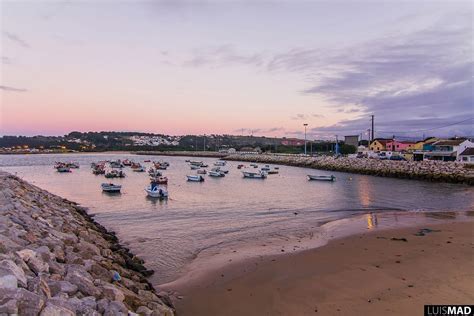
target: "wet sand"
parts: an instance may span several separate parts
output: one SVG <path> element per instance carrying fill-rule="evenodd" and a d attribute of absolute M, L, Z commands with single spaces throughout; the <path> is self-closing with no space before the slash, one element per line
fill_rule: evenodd
<path fill-rule="evenodd" d="M 423 315 L 423 304 L 468 304 L 474 302 L 474 221 L 448 223 L 409 228 L 378 230 L 334 240 L 322 247 L 293 254 L 261 257 L 237 263 L 231 263 L 197 280 L 169 285 L 180 294 L 174 297 L 178 315 L 353 315 Z M 422 236 L 415 236 L 421 227 L 439 230 Z"/>

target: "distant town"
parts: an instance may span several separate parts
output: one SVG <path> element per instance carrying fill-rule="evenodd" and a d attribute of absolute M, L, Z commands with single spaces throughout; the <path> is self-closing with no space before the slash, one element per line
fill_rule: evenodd
<path fill-rule="evenodd" d="M 319 154 L 340 155 L 348 155 L 352 157 L 397 160 L 434 160 L 467 162 L 474 163 L 474 148 L 473 137 L 459 137 L 445 138 L 429 137 L 415 141 L 409 141 L 397 139 L 377 138 L 370 140 L 360 139 L 360 135 L 346 135 L 342 140 L 336 141 L 300 139 L 296 138 L 253 136 L 223 135 L 196 135 L 174 136 L 160 134 L 133 132 L 72 132 L 63 136 L 6 136 L 0 137 L 0 154 L 24 154 L 74 152 L 134 151 L 205 151 L 227 153 L 278 153 L 315 155 Z"/>

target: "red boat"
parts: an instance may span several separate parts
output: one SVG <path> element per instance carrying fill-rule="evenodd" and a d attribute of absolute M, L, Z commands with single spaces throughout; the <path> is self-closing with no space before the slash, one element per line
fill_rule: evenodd
<path fill-rule="evenodd" d="M 167 184 L 168 182 L 168 178 L 165 176 L 158 176 L 160 177 L 153 178 L 151 181 L 152 183 L 161 184 Z"/>

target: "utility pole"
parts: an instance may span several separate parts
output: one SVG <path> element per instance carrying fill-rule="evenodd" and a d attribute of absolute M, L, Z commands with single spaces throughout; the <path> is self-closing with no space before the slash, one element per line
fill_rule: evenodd
<path fill-rule="evenodd" d="M 313 155 L 313 141 L 310 141 L 310 153 L 312 157 Z"/>
<path fill-rule="evenodd" d="M 375 140 L 374 139 L 374 115 L 371 115 L 371 129 L 372 129 L 371 133 L 372 131 L 371 136 L 371 141 Z"/>
<path fill-rule="evenodd" d="M 338 139 L 338 135 L 334 135 L 336 136 L 336 139 L 335 150 L 337 156 L 339 153 Z"/>
<path fill-rule="evenodd" d="M 304 152 L 306 156 L 307 153 L 307 142 L 306 131 L 308 124 L 306 123 L 302 124 L 304 125 L 305 135 Z"/>
<path fill-rule="evenodd" d="M 206 144 L 205 146 L 206 140 L 206 135 L 204 134 L 203 149 L 203 151 L 206 151 Z"/>

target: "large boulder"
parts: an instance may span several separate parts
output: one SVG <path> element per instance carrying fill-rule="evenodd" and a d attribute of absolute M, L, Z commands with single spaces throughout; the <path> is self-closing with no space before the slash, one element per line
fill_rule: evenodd
<path fill-rule="evenodd" d="M 82 266 L 76 265 L 70 265 L 67 270 L 67 274 L 65 280 L 71 283 L 76 285 L 81 292 L 85 295 L 98 297 L 101 296 L 101 292 L 94 284 L 92 277 Z"/>
<path fill-rule="evenodd" d="M 18 284 L 22 287 L 26 287 L 27 285 L 27 281 L 26 276 L 23 270 L 19 267 L 18 267 L 16 263 L 11 260 L 9 260 L 5 259 L 5 260 L 0 261 L 0 275 L 2 275 L 2 272 L 12 274 L 16 277 Z"/>

